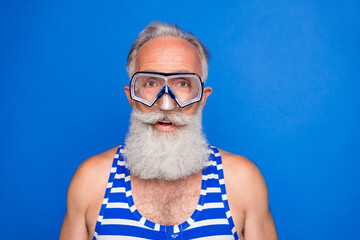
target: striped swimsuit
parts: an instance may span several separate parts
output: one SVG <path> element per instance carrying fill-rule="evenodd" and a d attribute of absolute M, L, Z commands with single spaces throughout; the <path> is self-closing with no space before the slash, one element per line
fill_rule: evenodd
<path fill-rule="evenodd" d="M 209 147 L 210 154 L 208 166 L 203 169 L 200 197 L 196 209 L 188 220 L 178 225 L 168 226 L 161 225 L 150 221 L 144 218 L 139 212 L 134 204 L 131 191 L 130 173 L 126 166 L 122 155 L 124 147 L 120 146 L 115 155 L 105 195 L 96 224 L 93 240 L 143 240 L 148 239 L 203 240 L 228 240 L 238 239 L 232 217 L 230 213 L 225 187 L 221 157 L 216 147 Z"/>

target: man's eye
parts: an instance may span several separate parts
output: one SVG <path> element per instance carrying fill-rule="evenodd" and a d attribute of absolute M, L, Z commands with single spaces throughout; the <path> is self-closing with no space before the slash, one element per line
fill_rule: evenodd
<path fill-rule="evenodd" d="M 178 86 L 181 87 L 188 87 L 189 85 L 189 83 L 185 81 L 182 81 L 178 83 Z"/>
<path fill-rule="evenodd" d="M 152 81 L 147 81 L 149 82 L 146 82 L 145 86 L 148 87 L 155 87 L 156 85 L 156 83 Z"/>

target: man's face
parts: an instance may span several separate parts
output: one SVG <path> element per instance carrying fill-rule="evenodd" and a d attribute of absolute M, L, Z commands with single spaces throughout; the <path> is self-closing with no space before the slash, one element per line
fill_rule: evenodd
<path fill-rule="evenodd" d="M 129 168 L 132 174 L 144 179 L 158 179 L 173 180 L 185 177 L 198 172 L 205 167 L 208 161 L 208 144 L 202 132 L 201 121 L 201 108 L 205 103 L 207 98 L 211 93 L 211 87 L 204 88 L 202 101 L 187 106 L 183 108 L 178 107 L 177 102 L 167 94 L 163 94 L 155 103 L 152 108 L 131 99 L 130 94 L 129 85 L 124 88 L 130 104 L 134 109 L 131 116 L 129 133 L 126 139 L 124 155 L 126 159 L 126 167 Z M 160 37 L 149 41 L 141 47 L 135 62 L 135 72 L 144 71 L 151 72 L 174 73 L 195 73 L 202 77 L 202 71 L 200 58 L 194 46 L 185 40 L 172 37 Z M 163 106 L 173 106 L 168 109 Z"/>
<path fill-rule="evenodd" d="M 153 39 L 144 44 L 140 49 L 135 64 L 135 72 L 142 71 L 170 73 L 195 73 L 202 77 L 202 70 L 201 61 L 198 53 L 193 45 L 185 40 L 173 37 L 158 37 L 160 38 Z M 191 115 L 195 113 L 201 105 L 205 105 L 206 100 L 212 91 L 210 87 L 206 87 L 204 90 L 203 97 L 201 102 L 192 104 L 183 108 L 178 107 L 174 99 L 168 98 L 167 101 L 172 101 L 172 103 L 175 107 L 173 111 L 177 111 L 187 115 Z M 159 107 L 166 96 L 164 95 L 159 98 L 156 105 L 149 107 L 141 103 L 134 101 L 130 98 L 129 87 L 127 86 L 124 88 L 132 108 L 134 103 L 137 109 L 143 113 L 147 113 L 153 111 L 158 111 Z M 156 123 L 155 126 L 159 131 L 173 131 L 179 126 L 160 123 Z"/>

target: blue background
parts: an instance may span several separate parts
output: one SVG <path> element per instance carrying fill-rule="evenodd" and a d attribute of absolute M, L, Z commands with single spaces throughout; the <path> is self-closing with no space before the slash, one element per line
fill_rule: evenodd
<path fill-rule="evenodd" d="M 272 212 L 280 239 L 354 239 L 360 236 L 360 188 L 359 184 L 360 134 L 359 124 L 360 110 L 359 92 L 360 62 L 360 1 L 194 1 L 57 1 L 0 1 L 0 98 L 1 148 L 0 173 L 1 239 L 57 239 L 66 209 L 66 192 L 75 169 L 86 158 L 122 143 L 127 132 L 130 109 L 122 88 L 129 82 L 125 70 L 127 53 L 138 32 L 153 20 L 172 22 L 192 32 L 207 45 L 212 54 L 208 83 L 214 90 L 204 110 L 204 129 L 210 143 L 225 150 L 249 157 L 258 165 L 267 182 Z"/>

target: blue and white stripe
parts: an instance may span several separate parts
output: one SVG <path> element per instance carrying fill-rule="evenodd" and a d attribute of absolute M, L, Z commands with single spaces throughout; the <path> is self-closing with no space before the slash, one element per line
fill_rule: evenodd
<path fill-rule="evenodd" d="M 221 157 L 218 150 L 214 146 L 209 147 L 210 155 L 208 166 L 203 170 L 201 190 L 200 196 L 197 207 L 189 219 L 181 224 L 172 226 L 166 226 L 154 223 L 144 218 L 139 212 L 134 204 L 131 189 L 130 172 L 125 166 L 125 162 L 122 155 L 124 147 L 120 146 L 116 152 L 104 198 L 97 221 L 93 240 L 134 240 L 157 239 L 181 239 L 204 240 L 237 240 L 238 238 L 230 211 L 227 198 L 223 171 Z"/>

